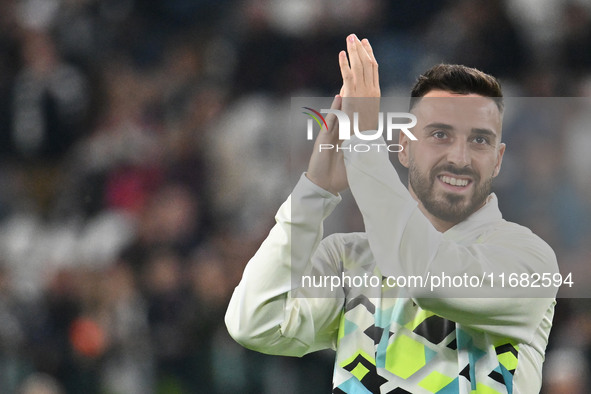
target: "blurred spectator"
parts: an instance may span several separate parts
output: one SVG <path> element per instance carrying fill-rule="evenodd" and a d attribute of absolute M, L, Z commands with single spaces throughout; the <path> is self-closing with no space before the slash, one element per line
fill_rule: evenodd
<path fill-rule="evenodd" d="M 563 26 L 562 36 L 560 42 L 560 51 L 557 57 L 560 61 L 564 69 L 581 77 L 588 73 L 591 68 L 591 54 L 589 50 L 591 46 L 591 8 L 582 2 L 572 1 L 568 1 L 563 5 L 561 26 Z"/>
<path fill-rule="evenodd" d="M 187 360 L 187 343 L 183 330 L 184 308 L 186 297 L 182 283 L 182 259 L 171 250 L 160 250 L 153 253 L 149 256 L 143 271 L 142 286 L 147 302 L 147 315 L 155 361 L 157 390 L 164 390 L 164 386 L 171 391 L 186 391 L 190 389 L 184 380 L 185 374 L 184 368 Z"/>
<path fill-rule="evenodd" d="M 101 377 L 103 390 L 110 393 L 141 394 L 148 394 L 154 392 L 155 382 L 154 371 L 153 348 L 149 335 L 148 314 L 146 302 L 139 290 L 136 277 L 131 269 L 124 264 L 119 263 L 106 271 L 101 284 L 102 290 L 100 318 L 106 330 L 108 345 L 103 363 Z"/>
<path fill-rule="evenodd" d="M 233 288 L 228 279 L 227 270 L 228 268 L 221 256 L 213 248 L 199 250 L 190 258 L 187 268 L 187 275 L 188 297 L 184 313 L 185 321 L 182 328 L 187 339 L 188 363 L 187 375 L 189 387 L 201 387 L 204 392 L 231 392 L 225 388 L 229 381 L 243 381 L 245 377 L 240 375 L 239 371 L 228 370 L 228 379 L 221 379 L 214 367 L 215 342 L 217 337 L 224 334 L 223 329 L 218 323 L 223 320 L 224 310 Z M 234 388 L 241 390 L 239 386 Z"/>
<path fill-rule="evenodd" d="M 22 385 L 19 391 L 19 394 L 63 394 L 64 392 L 60 385 L 54 378 L 49 375 L 41 373 L 36 373 L 29 376 Z"/>
<path fill-rule="evenodd" d="M 578 349 L 561 348 L 550 352 L 547 355 L 544 367 L 544 384 L 543 393 L 554 394 L 580 394 L 587 393 L 588 381 L 588 363 Z"/>
<path fill-rule="evenodd" d="M 440 62 L 449 62 L 469 65 L 501 78 L 506 77 L 521 77 L 529 54 L 523 38 L 508 14 L 503 0 L 461 0 L 450 3 L 450 7 L 443 10 L 439 17 L 434 20 L 427 36 L 427 48 L 439 55 Z"/>
<path fill-rule="evenodd" d="M 50 35 L 42 31 L 25 31 L 22 35 L 22 55 L 23 65 L 15 80 L 13 91 L 11 143 L 9 152 L 30 159 L 57 158 L 64 154 L 81 135 L 88 110 L 89 98 L 86 78 L 76 67 L 63 61 L 60 56 Z"/>
<path fill-rule="evenodd" d="M 223 119 L 213 127 L 208 143 L 209 149 L 208 153 L 213 174 L 212 183 L 213 196 L 211 200 L 217 216 L 224 223 L 222 228 L 236 233 L 245 232 L 255 237 L 268 230 L 269 218 L 262 214 L 271 205 L 276 205 L 285 197 L 288 163 L 284 159 L 289 152 L 286 139 L 276 128 L 286 124 L 285 113 L 285 106 L 263 95 L 259 94 L 244 97 L 230 105 Z"/>

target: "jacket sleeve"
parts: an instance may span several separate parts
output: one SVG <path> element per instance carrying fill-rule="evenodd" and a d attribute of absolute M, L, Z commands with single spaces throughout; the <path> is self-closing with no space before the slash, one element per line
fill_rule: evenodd
<path fill-rule="evenodd" d="M 489 273 L 497 278 L 501 273 L 546 273 L 553 274 L 558 272 L 556 258 L 553 251 L 545 242 L 525 228 L 516 225 L 506 234 L 497 232 L 483 240 L 469 245 L 464 245 L 444 237 L 420 211 L 417 204 L 399 178 L 388 157 L 388 153 L 382 149 L 359 153 L 349 148 L 359 141 L 355 136 L 343 144 L 347 174 L 352 193 L 362 214 L 371 250 L 384 275 L 419 276 L 426 279 L 444 275 L 453 276 L 471 275 L 480 278 Z M 513 336 L 528 342 L 547 311 L 554 302 L 556 288 L 544 289 L 532 298 L 528 288 L 509 287 L 507 283 L 502 288 L 498 280 L 491 285 L 485 281 L 475 296 L 453 296 L 455 289 L 422 287 L 409 290 L 412 296 L 421 307 L 461 324 L 505 336 L 509 327 Z"/>
<path fill-rule="evenodd" d="M 312 259 L 316 264 L 325 265 L 328 271 L 338 269 L 338 263 L 319 245 L 323 235 L 323 221 L 342 199 L 317 186 L 303 175 L 291 195 L 282 205 L 276 215 L 276 223 L 256 253 L 247 264 L 240 282 L 233 292 L 225 317 L 226 325 L 230 334 L 237 342 L 250 349 L 269 354 L 300 356 L 313 351 L 336 346 L 336 339 L 343 298 L 336 296 L 315 298 L 306 296 L 305 292 L 295 293 L 299 285 L 299 278 L 305 271 L 309 271 Z"/>

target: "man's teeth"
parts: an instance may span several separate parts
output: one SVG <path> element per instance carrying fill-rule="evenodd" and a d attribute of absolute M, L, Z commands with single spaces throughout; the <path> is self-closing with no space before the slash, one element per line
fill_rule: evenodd
<path fill-rule="evenodd" d="M 452 177 L 447 176 L 443 176 L 439 178 L 445 183 L 455 186 L 465 186 L 467 185 L 469 181 L 464 179 L 459 179 Z"/>

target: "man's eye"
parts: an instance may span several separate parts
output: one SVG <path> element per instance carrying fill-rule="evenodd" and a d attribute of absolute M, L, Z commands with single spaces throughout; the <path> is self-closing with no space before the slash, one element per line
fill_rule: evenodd
<path fill-rule="evenodd" d="M 489 142 L 487 138 L 486 137 L 478 136 L 474 138 L 474 142 L 478 144 L 488 144 Z"/>
<path fill-rule="evenodd" d="M 432 135 L 437 139 L 444 139 L 446 137 L 446 133 L 443 131 L 435 131 Z"/>

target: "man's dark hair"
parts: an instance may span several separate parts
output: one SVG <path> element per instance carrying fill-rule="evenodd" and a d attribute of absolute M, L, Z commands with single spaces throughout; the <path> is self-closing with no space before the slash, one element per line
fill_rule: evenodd
<path fill-rule="evenodd" d="M 501 112 L 503 111 L 503 98 L 501 86 L 498 80 L 494 77 L 479 70 L 461 65 L 440 64 L 433 67 L 420 76 L 411 91 L 410 110 L 414 107 L 421 97 L 425 96 L 430 90 L 440 90 L 460 94 L 476 94 L 493 99 Z"/>

